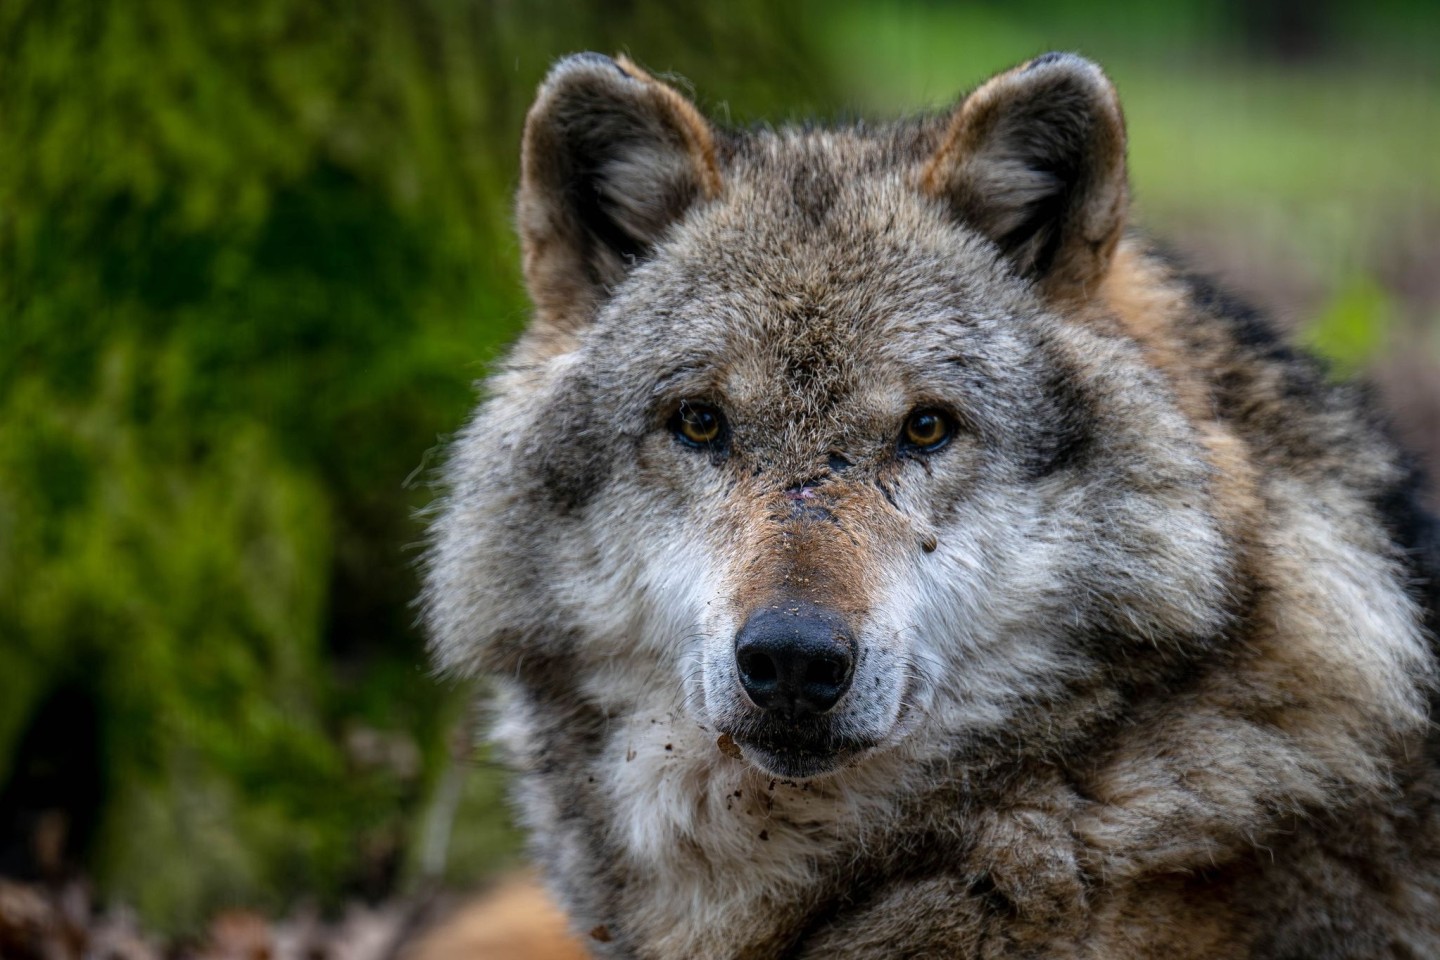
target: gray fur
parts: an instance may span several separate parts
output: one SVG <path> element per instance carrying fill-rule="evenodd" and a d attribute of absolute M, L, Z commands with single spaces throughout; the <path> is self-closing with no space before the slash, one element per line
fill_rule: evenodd
<path fill-rule="evenodd" d="M 517 803 L 548 881 L 580 932 L 605 928 L 596 955 L 615 958 L 1108 957 L 1399 957 L 1440 955 L 1434 770 L 1428 720 L 1434 665 L 1426 629 L 1431 568 L 1400 459 L 1359 400 L 1282 346 L 1267 325 L 1125 235 L 1124 131 L 1113 89 L 1094 64 L 1053 54 L 990 81 L 947 117 L 877 128 L 720 132 L 639 68 L 590 55 L 557 65 L 528 121 L 520 226 L 537 315 L 455 445 L 429 557 L 425 602 L 436 660 L 451 671 L 492 676 L 498 692 L 496 737 L 517 769 Z M 735 632 L 757 608 L 796 599 L 844 615 L 861 651 L 851 690 L 829 714 L 787 729 L 749 702 L 734 673 Z M 681 402 L 713 403 L 730 422 L 725 448 L 691 449 L 668 429 Z M 921 456 L 899 442 L 907 414 L 928 407 L 948 412 L 956 428 L 948 446 Z M 565 178 L 596 175 L 607 226 Z"/>

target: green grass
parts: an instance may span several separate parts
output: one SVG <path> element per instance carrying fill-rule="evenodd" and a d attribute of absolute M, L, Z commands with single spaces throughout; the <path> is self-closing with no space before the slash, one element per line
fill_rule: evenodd
<path fill-rule="evenodd" d="M 1418 203 L 1440 204 L 1440 97 L 1425 73 L 1402 70 L 1387 76 L 1366 68 L 1323 66 L 1284 70 L 1228 61 L 1220 54 L 1189 45 L 1191 39 L 1146 45 L 1134 28 L 1098 42 L 1072 26 L 1040 28 L 1002 14 L 999 7 L 899 4 L 878 17 L 873 3 L 841 3 L 825 19 L 816 18 L 849 101 L 862 110 L 891 115 L 921 108 L 942 108 L 991 75 L 1050 49 L 1072 50 L 1101 62 L 1118 85 L 1128 118 L 1132 171 L 1137 192 L 1147 204 L 1166 209 L 1228 204 L 1317 202 L 1410 207 Z"/>
<path fill-rule="evenodd" d="M 1399 299 L 1378 281 L 1397 251 L 1416 242 L 1440 216 L 1440 93 L 1432 67 L 1417 59 L 1358 59 L 1284 67 L 1239 57 L 1203 4 L 1109 6 L 1021 1 L 1010 5 L 901 3 L 883 6 L 853 0 L 809 12 L 842 86 L 845 111 L 894 117 L 921 109 L 943 110 L 991 75 L 1050 49 L 1076 51 L 1101 63 L 1117 85 L 1127 117 L 1130 170 L 1137 222 L 1181 243 L 1196 229 L 1247 261 L 1299 271 L 1299 285 L 1314 289 L 1325 329 L 1312 343 L 1348 368 L 1375 355 L 1397 313 L 1412 323 L 1440 323 Z M 1404 48 L 1398 28 L 1391 30 L 1392 46 Z M 1387 10 L 1397 23 L 1405 11 Z"/>

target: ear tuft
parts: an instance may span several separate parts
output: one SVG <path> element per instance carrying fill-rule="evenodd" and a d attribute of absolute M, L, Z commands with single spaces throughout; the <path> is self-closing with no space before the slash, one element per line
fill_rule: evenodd
<path fill-rule="evenodd" d="M 522 176 L 517 209 L 528 286 L 538 309 L 537 322 L 573 332 L 592 314 L 595 306 L 693 205 L 718 196 L 722 189 L 713 131 L 693 104 L 625 58 L 614 59 L 595 53 L 582 53 L 558 61 L 545 78 L 527 118 L 522 153 Z"/>
<path fill-rule="evenodd" d="M 1051 295 L 1066 296 L 1092 288 L 1103 276 L 1125 224 L 1128 203 L 1123 116 L 1114 87 L 1096 64 L 1074 54 L 1047 53 L 986 82 L 958 105 L 939 147 L 920 173 L 920 188 L 947 203 L 962 220 L 993 240 L 1023 275 L 1033 278 Z"/>

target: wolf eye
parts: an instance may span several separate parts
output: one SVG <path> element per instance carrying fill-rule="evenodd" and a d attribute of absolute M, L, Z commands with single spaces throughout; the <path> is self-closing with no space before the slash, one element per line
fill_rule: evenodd
<path fill-rule="evenodd" d="M 905 422 L 902 434 L 902 446 L 926 453 L 936 451 L 945 445 L 950 438 L 952 431 L 950 420 L 942 412 L 932 409 L 920 409 L 911 413 Z"/>
<path fill-rule="evenodd" d="M 725 430 L 725 421 L 722 413 L 712 405 L 691 402 L 682 402 L 670 421 L 669 428 L 681 442 L 694 447 L 715 447 L 722 441 Z"/>

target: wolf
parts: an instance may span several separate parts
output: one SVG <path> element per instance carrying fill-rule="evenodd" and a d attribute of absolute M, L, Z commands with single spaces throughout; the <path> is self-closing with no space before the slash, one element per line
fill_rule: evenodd
<path fill-rule="evenodd" d="M 626 60 L 584 53 L 555 64 L 525 121 L 517 219 L 534 315 L 452 448 L 428 553 L 423 600 L 435 661 L 447 671 L 490 678 L 496 742 L 515 769 L 514 802 L 548 886 L 596 957 L 701 960 L 913 958 L 1416 958 L 1440 956 L 1440 784 L 1434 728 L 1438 541 L 1412 469 L 1362 388 L 1338 382 L 1257 314 L 1130 228 L 1122 106 L 1102 69 L 1075 55 L 1046 54 L 988 80 L 944 114 L 879 125 L 721 129 L 675 89 Z"/>

